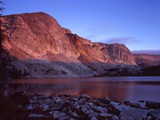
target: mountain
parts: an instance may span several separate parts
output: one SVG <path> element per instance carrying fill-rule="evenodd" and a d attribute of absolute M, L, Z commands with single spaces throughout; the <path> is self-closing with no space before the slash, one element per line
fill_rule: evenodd
<path fill-rule="evenodd" d="M 136 50 L 131 52 L 134 54 L 140 54 L 153 55 L 160 55 L 160 50 Z"/>
<path fill-rule="evenodd" d="M 153 55 L 149 54 L 151 55 L 147 54 L 134 54 L 135 59 L 138 66 L 144 67 L 155 66 L 159 66 L 160 64 L 160 55 Z"/>
<path fill-rule="evenodd" d="M 134 54 L 135 60 L 137 64 L 137 65 L 141 67 L 142 75 L 147 76 L 160 76 L 160 55 L 158 55 L 152 54 L 154 55 L 148 54 L 141 54 L 137 53 L 139 54 Z"/>
<path fill-rule="evenodd" d="M 110 44 L 96 43 L 92 42 L 73 33 L 69 30 L 60 26 L 56 20 L 46 13 L 39 12 L 37 13 L 31 13 L 19 14 L 4 16 L 1 18 L 3 23 L 8 23 L 8 24 L 14 20 L 14 24 L 11 29 L 6 30 L 3 34 L 4 39 L 2 43 L 2 47 L 7 54 L 4 58 L 8 60 L 7 71 L 10 77 L 15 78 L 24 78 L 61 77 L 83 77 L 90 76 L 113 75 L 125 75 L 124 73 L 133 75 L 139 73 L 139 66 L 138 68 L 134 57 L 130 51 L 125 45 L 121 44 Z"/>

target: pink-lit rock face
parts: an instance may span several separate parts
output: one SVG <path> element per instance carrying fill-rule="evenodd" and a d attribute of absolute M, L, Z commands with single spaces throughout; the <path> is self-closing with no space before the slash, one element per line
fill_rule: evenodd
<path fill-rule="evenodd" d="M 8 44 L 7 46 L 4 44 L 7 50 L 11 50 L 9 51 L 15 56 L 20 59 L 27 59 L 34 58 L 38 59 L 41 58 L 45 58 L 45 55 L 49 52 L 56 54 L 64 54 L 64 52 L 66 56 L 72 56 L 76 54 L 74 49 L 73 48 L 75 47 L 70 46 L 70 42 L 68 38 L 65 34 L 67 32 L 68 34 L 69 30 L 68 32 L 67 30 L 62 28 L 57 22 L 57 21 L 50 16 L 46 14 L 42 13 L 32 13 L 34 14 L 29 14 L 13 15 L 4 17 L 4 21 L 7 22 L 5 21 L 9 22 L 12 17 L 15 16 L 17 19 L 15 24 L 16 28 L 16 29 L 11 38 L 8 42 Z M 22 57 L 18 54 L 22 54 L 24 53 L 27 55 Z M 8 48 L 9 44 L 11 46 L 13 46 Z M 15 53 L 12 53 L 11 51 L 15 51 Z"/>
<path fill-rule="evenodd" d="M 144 67 L 153 66 L 159 66 L 160 64 L 160 55 L 156 55 L 146 54 L 134 54 L 134 55 L 137 65 Z"/>
<path fill-rule="evenodd" d="M 130 65 L 136 65 L 135 59 L 132 54 L 126 46 L 121 44 L 110 44 L 94 43 L 75 34 L 72 34 L 70 30 L 61 27 L 55 19 L 44 13 L 41 12 L 37 13 L 32 13 L 15 15 L 5 16 L 2 19 L 3 22 L 7 23 L 11 20 L 13 16 L 17 19 L 14 25 L 16 29 L 15 30 L 11 38 L 5 37 L 3 44 L 4 49 L 8 51 L 10 55 L 14 56 L 15 58 L 11 63 L 15 68 L 21 71 L 25 70 L 30 73 L 29 77 L 39 77 L 70 76 L 91 76 L 103 74 L 105 73 L 105 69 L 108 68 L 108 65 L 115 65 L 119 64 Z"/>

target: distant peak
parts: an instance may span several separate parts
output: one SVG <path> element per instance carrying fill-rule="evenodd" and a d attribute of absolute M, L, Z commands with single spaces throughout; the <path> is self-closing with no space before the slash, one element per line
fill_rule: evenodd
<path fill-rule="evenodd" d="M 135 50 L 131 52 L 134 54 L 143 54 L 156 55 L 160 55 L 160 50 Z"/>

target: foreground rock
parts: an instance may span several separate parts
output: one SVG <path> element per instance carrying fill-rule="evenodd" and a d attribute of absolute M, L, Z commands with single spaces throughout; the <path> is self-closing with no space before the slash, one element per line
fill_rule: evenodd
<path fill-rule="evenodd" d="M 125 105 L 126 102 L 123 103 L 111 101 L 108 97 L 100 98 L 92 98 L 86 94 L 82 94 L 80 97 L 67 95 L 48 97 L 41 95 L 36 95 L 31 97 L 29 106 L 30 105 L 32 106 L 32 110 L 37 109 L 41 109 L 44 111 L 48 111 L 46 112 L 48 113 L 43 115 L 46 116 L 56 119 L 88 119 L 95 120 L 100 119 L 100 120 L 104 119 L 115 120 L 139 120 L 156 119 L 160 119 L 160 106 L 156 106 L 160 104 L 160 103 L 148 101 L 144 102 L 145 105 L 142 107 L 139 105 L 142 103 L 133 103 L 129 102 Z"/>
<path fill-rule="evenodd" d="M 19 115 L 22 111 L 21 118 L 18 114 L 14 116 L 16 120 L 19 120 L 20 118 L 32 120 L 55 120 L 53 119 L 60 120 L 110 120 L 159 120 L 160 118 L 160 106 L 158 106 L 160 103 L 156 102 L 142 101 L 136 103 L 126 102 L 123 103 L 119 102 L 111 101 L 108 97 L 100 98 L 93 98 L 85 94 L 82 95 L 78 97 L 76 96 L 67 95 L 53 96 L 46 96 L 38 94 L 29 97 L 29 103 L 25 105 L 24 104 L 22 105 L 17 103 L 17 109 L 21 109 Z M 3 113 L 3 118 L 0 114 L 0 119 L 6 119 Z M 155 107 L 156 104 L 156 108 Z"/>

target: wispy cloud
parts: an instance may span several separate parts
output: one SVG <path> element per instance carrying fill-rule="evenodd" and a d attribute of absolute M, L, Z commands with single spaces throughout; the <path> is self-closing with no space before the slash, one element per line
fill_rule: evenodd
<path fill-rule="evenodd" d="M 106 40 L 102 41 L 105 43 L 110 43 L 108 44 L 116 43 L 123 44 L 136 43 L 139 41 L 133 37 L 115 37 L 117 38 L 113 38 Z"/>
<path fill-rule="evenodd" d="M 89 30 L 88 36 L 87 34 L 86 38 L 95 41 L 93 40 L 97 40 L 103 36 L 107 34 L 108 30 L 107 28 L 108 28 L 106 24 L 102 23 L 98 23 L 94 26 L 92 26 L 87 29 L 88 32 Z"/>

